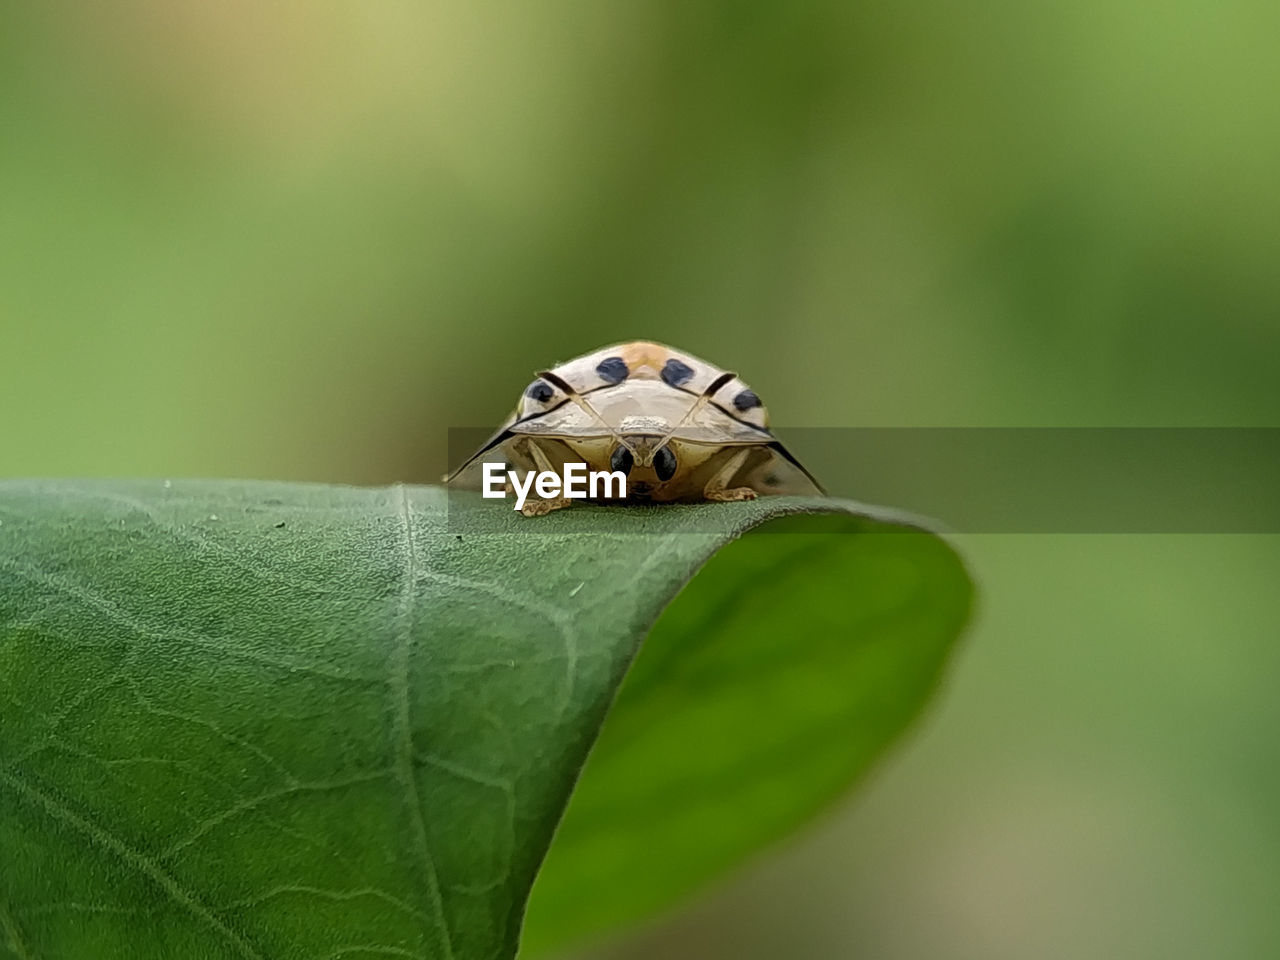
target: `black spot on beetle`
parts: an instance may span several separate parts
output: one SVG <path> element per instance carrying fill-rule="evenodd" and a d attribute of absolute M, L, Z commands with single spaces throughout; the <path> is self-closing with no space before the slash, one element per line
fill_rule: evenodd
<path fill-rule="evenodd" d="M 611 356 L 601 361 L 596 368 L 597 374 L 606 382 L 612 384 L 620 383 L 628 377 L 630 372 L 626 362 L 620 356 Z"/>
<path fill-rule="evenodd" d="M 675 358 L 670 358 L 666 362 L 661 372 L 661 379 L 670 386 L 678 387 L 688 382 L 694 375 L 693 369 L 681 361 Z"/>
<path fill-rule="evenodd" d="M 286 525 L 286 521 L 281 521 L 274 524 L 275 528 L 280 529 L 284 528 Z"/>
<path fill-rule="evenodd" d="M 751 389 L 745 389 L 734 397 L 733 402 L 734 407 L 741 411 L 746 411 L 762 405 L 759 397 Z"/>
<path fill-rule="evenodd" d="M 530 384 L 524 394 L 537 402 L 544 403 L 549 402 L 554 394 L 554 390 L 546 381 L 539 379 Z"/>

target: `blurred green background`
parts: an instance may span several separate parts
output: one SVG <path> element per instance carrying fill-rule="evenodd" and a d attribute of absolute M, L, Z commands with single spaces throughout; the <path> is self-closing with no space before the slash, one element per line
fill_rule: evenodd
<path fill-rule="evenodd" d="M 0 13 L 0 475 L 255 477 L 350 482 L 435 481 L 445 469 L 446 428 L 497 423 L 536 369 L 618 339 L 658 338 L 741 372 L 785 425 L 1280 425 L 1280 6 L 1269 2 L 860 3 L 356 2 L 123 0 L 113 4 L 5 4 Z M 856 800 L 678 914 L 590 955 L 601 958 L 1252 958 L 1280 955 L 1280 625 L 1277 536 L 966 536 L 983 592 L 979 617 L 937 710 Z"/>

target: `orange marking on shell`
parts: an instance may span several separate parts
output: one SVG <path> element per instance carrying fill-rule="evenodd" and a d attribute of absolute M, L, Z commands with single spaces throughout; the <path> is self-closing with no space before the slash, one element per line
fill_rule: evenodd
<path fill-rule="evenodd" d="M 626 345 L 621 349 L 620 353 L 630 372 L 630 377 L 641 379 L 659 379 L 664 365 L 671 354 L 670 349 L 661 344 L 645 341 L 637 341 Z"/>

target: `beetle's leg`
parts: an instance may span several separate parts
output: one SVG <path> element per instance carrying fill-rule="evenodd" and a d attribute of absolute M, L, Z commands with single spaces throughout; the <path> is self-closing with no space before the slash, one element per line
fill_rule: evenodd
<path fill-rule="evenodd" d="M 736 501 L 751 500 L 757 498 L 757 493 L 753 488 L 745 486 L 729 488 L 727 484 L 741 468 L 750 453 L 750 448 L 744 447 L 730 458 L 721 469 L 714 474 L 704 487 L 703 496 L 707 501 Z"/>
<path fill-rule="evenodd" d="M 525 517 L 543 516 L 553 511 L 572 506 L 572 500 L 562 497 L 550 499 L 527 499 L 520 511 Z"/>
<path fill-rule="evenodd" d="M 525 502 L 520 512 L 527 517 L 544 515 L 558 509 L 562 509 L 571 506 L 573 501 L 569 498 L 563 496 L 549 499 L 540 499 L 531 495 Z M 555 472 L 551 464 L 537 443 L 532 439 L 527 442 L 526 447 L 533 459 L 539 472 Z"/>
<path fill-rule="evenodd" d="M 706 500 L 715 502 L 744 501 L 753 500 L 758 497 L 757 491 L 750 487 L 736 487 L 734 488 L 712 489 L 704 490 L 704 496 Z"/>

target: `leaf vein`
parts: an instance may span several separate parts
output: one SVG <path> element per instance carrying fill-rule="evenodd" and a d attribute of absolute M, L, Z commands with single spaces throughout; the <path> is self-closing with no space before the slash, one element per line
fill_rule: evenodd
<path fill-rule="evenodd" d="M 472 579 L 428 570 L 423 576 L 433 581 L 485 593 L 508 604 L 533 612 L 544 618 L 560 633 L 564 648 L 565 672 L 565 682 L 558 705 L 558 714 L 561 719 L 571 704 L 577 680 L 580 644 L 577 633 L 572 624 L 560 611 L 513 593 L 492 582 Z"/>
<path fill-rule="evenodd" d="M 398 513 L 403 533 L 404 563 L 399 610 L 399 639 L 392 659 L 389 684 L 396 713 L 396 746 L 395 769 L 410 811 L 414 842 L 423 864 L 430 903 L 439 928 L 446 960 L 454 960 L 452 936 L 444 909 L 440 881 L 428 841 L 427 830 L 416 780 L 412 724 L 410 712 L 410 660 L 413 642 L 414 616 L 418 575 L 417 549 L 413 531 L 412 512 L 407 490 L 402 484 L 395 488 L 398 493 Z"/>
<path fill-rule="evenodd" d="M 170 634 L 154 629 L 95 592 L 45 572 L 28 568 L 0 556 L 0 564 L 24 579 L 59 591 L 98 611 L 110 620 L 132 631 L 139 636 L 160 642 L 177 641 L 213 651 L 222 656 L 246 661 L 293 673 L 304 673 L 330 679 L 349 681 L 366 679 L 320 664 L 276 659 L 209 638 L 190 634 L 182 635 Z"/>
<path fill-rule="evenodd" d="M 175 902 L 207 925 L 232 946 L 239 955 L 247 960 L 265 960 L 264 955 L 254 948 L 252 944 L 220 918 L 190 891 L 183 887 L 173 875 L 100 825 L 74 812 L 64 804 L 27 782 L 12 770 L 0 770 L 0 781 L 30 802 L 36 804 L 52 817 L 88 837 L 91 841 L 104 848 L 151 880 Z"/>
<path fill-rule="evenodd" d="M 272 801 L 307 792 L 321 792 L 341 789 L 386 778 L 392 774 L 390 770 L 382 770 L 330 782 L 308 783 L 293 783 L 278 789 L 261 793 L 256 796 L 239 802 L 200 823 L 190 834 L 172 844 L 162 852 L 161 859 L 168 860 L 197 841 L 221 824 Z"/>

